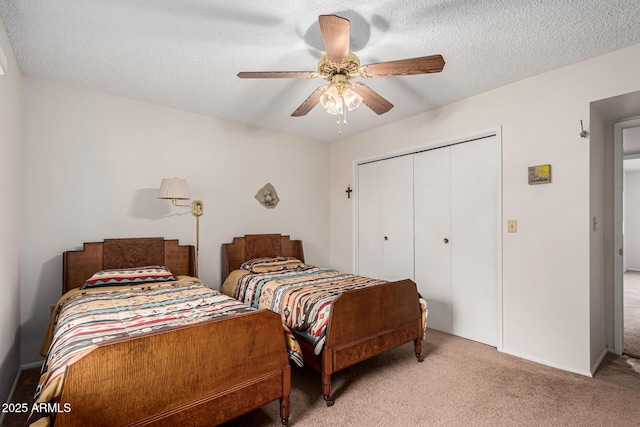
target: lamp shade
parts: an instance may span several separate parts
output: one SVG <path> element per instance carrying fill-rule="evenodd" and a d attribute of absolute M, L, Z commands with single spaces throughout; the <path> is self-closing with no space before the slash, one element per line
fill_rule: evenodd
<path fill-rule="evenodd" d="M 157 197 L 160 199 L 190 199 L 190 194 L 188 188 L 187 183 L 185 179 L 175 178 L 163 178 L 161 184 Z"/>

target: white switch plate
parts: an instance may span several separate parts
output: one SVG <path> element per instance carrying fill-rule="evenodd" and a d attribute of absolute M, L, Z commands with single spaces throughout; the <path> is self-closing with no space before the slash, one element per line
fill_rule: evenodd
<path fill-rule="evenodd" d="M 509 219 L 511 220 L 508 220 L 508 232 L 511 233 L 516 233 L 517 231 L 517 220 L 513 219 Z"/>

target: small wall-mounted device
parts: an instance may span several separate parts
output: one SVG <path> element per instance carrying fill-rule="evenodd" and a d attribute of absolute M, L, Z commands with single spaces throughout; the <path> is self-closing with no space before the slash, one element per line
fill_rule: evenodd
<path fill-rule="evenodd" d="M 579 135 L 581 138 L 585 138 L 589 137 L 589 131 L 584 129 L 583 122 L 583 120 L 580 120 L 581 130 L 581 131 L 579 134 Z"/>

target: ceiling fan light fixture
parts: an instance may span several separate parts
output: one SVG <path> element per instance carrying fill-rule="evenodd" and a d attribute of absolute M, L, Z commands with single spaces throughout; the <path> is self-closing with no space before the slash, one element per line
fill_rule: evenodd
<path fill-rule="evenodd" d="M 320 96 L 320 104 L 329 112 L 337 107 L 340 97 L 339 93 L 337 89 L 333 84 Z"/>
<path fill-rule="evenodd" d="M 350 88 L 349 88 L 344 91 L 342 95 L 345 105 L 349 111 L 352 111 L 360 106 L 363 100 L 361 96 Z"/>
<path fill-rule="evenodd" d="M 332 108 L 328 108 L 327 111 L 330 114 L 335 115 L 342 116 L 344 112 L 344 103 L 341 97 L 337 98 L 336 104 Z"/>

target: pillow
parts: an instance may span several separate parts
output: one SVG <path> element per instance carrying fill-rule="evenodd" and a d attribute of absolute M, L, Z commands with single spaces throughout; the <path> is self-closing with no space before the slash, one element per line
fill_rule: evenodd
<path fill-rule="evenodd" d="M 308 266 L 296 258 L 292 257 L 266 257 L 262 258 L 257 258 L 246 261 L 239 267 L 242 269 L 248 270 L 254 273 L 261 273 L 304 269 Z"/>
<path fill-rule="evenodd" d="M 91 278 L 87 280 L 81 289 L 105 286 L 112 286 L 171 281 L 177 280 L 165 266 L 145 266 L 139 267 L 119 269 L 104 270 L 94 274 Z"/>

